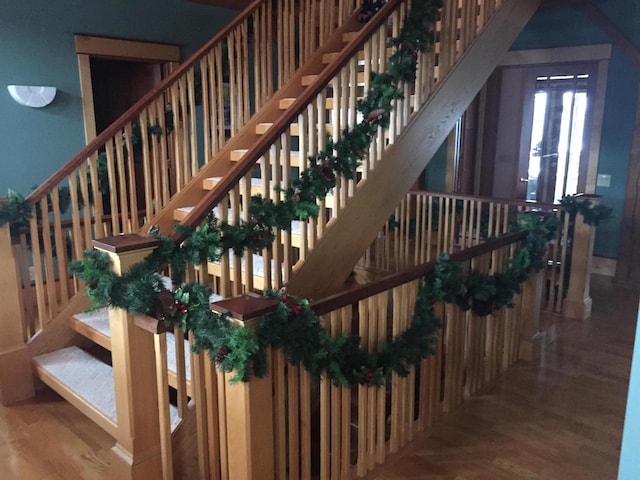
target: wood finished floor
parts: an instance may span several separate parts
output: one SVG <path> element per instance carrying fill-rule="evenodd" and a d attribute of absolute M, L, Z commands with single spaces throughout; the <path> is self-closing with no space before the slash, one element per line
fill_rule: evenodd
<path fill-rule="evenodd" d="M 390 457 L 386 463 L 367 476 L 365 480 L 616 480 L 638 303 L 638 292 L 613 286 L 609 278 L 594 275 L 592 282 L 593 316 L 586 322 L 562 321 L 559 330 L 559 339 L 545 348 L 539 365 L 516 365 L 481 395 L 466 400 L 460 410 L 444 419 L 430 431 L 418 434 L 404 451 Z"/>
<path fill-rule="evenodd" d="M 418 434 L 402 453 L 391 456 L 385 464 L 367 476 L 365 480 L 416 480 L 614 480 L 616 476 L 639 292 L 613 287 L 608 278 L 594 276 L 592 287 L 593 317 L 585 323 L 563 321 L 560 327 L 560 339 L 544 349 L 540 365 L 518 365 L 506 373 L 489 389 L 481 395 L 468 399 L 457 413 L 447 416 L 429 432 Z M 0 406 L 0 480 L 98 480 L 108 463 L 108 452 L 114 440 L 52 392 L 45 388 L 35 399 L 10 407 Z"/>

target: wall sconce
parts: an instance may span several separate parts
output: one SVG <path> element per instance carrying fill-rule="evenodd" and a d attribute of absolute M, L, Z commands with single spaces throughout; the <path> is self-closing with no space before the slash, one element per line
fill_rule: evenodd
<path fill-rule="evenodd" d="M 38 86 L 8 85 L 7 88 L 12 98 L 19 104 L 25 106 L 36 108 L 41 108 L 47 106 L 54 100 L 56 93 L 56 87 Z"/>

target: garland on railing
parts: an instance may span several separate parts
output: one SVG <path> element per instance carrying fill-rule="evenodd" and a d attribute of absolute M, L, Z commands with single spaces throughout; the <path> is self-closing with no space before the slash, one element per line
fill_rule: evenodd
<path fill-rule="evenodd" d="M 599 226 L 602 222 L 608 221 L 613 215 L 613 209 L 601 203 L 595 203 L 588 199 L 581 199 L 581 195 L 566 195 L 560 201 L 560 203 L 570 215 L 574 219 L 578 212 L 582 215 L 584 223 L 595 227 Z"/>
<path fill-rule="evenodd" d="M 326 149 L 311 158 L 311 166 L 303 171 L 285 191 L 285 199 L 277 203 L 259 196 L 252 197 L 250 208 L 251 220 L 232 225 L 220 221 L 211 213 L 202 227 L 196 231 L 190 227 L 176 225 L 177 232 L 187 240 L 176 248 L 166 237 L 160 236 L 161 246 L 148 260 L 121 279 L 120 284 L 129 286 L 123 290 L 114 287 L 122 304 L 112 302 L 112 292 L 91 284 L 93 275 L 87 275 L 91 296 L 103 299 L 96 303 L 128 308 L 131 312 L 147 314 L 153 310 L 155 302 L 153 294 L 159 284 L 159 276 L 154 273 L 165 263 L 169 263 L 175 281 L 180 282 L 188 261 L 215 261 L 230 248 L 239 256 L 246 250 L 259 251 L 270 246 L 275 238 L 274 229 L 289 230 L 294 219 L 304 220 L 318 214 L 317 198 L 324 198 L 336 184 L 336 174 L 353 179 L 378 127 L 388 127 L 393 100 L 401 97 L 400 82 L 414 79 L 418 51 L 426 51 L 433 38 L 432 32 L 442 0 L 415 0 L 405 18 L 399 37 L 391 41 L 398 48 L 388 61 L 388 72 L 371 75 L 371 87 L 365 98 L 359 102 L 358 108 L 365 118 L 351 130 L 345 129 L 338 141 L 328 140 Z M 82 275 L 82 262 L 70 265 L 71 273 Z M 109 280 L 109 285 L 114 285 L 115 280 Z M 138 295 L 144 291 L 148 295 Z M 86 266 L 91 272 L 92 266 Z"/>
<path fill-rule="evenodd" d="M 7 194 L 7 198 L 5 202 L 0 202 L 0 226 L 6 224 L 10 224 L 10 234 L 13 236 L 17 235 L 20 229 L 29 225 L 29 223 L 31 216 L 31 208 L 23 195 L 10 189 Z"/>
<path fill-rule="evenodd" d="M 110 272 L 107 254 L 93 250 L 87 251 L 82 261 L 72 263 L 69 270 L 88 284 L 87 292 L 94 305 L 124 308 L 132 313 L 149 314 L 181 326 L 193 334 L 196 350 L 208 350 L 223 371 L 235 371 L 235 380 L 246 380 L 252 375 L 263 375 L 266 371 L 265 347 L 281 346 L 292 363 L 301 364 L 314 375 L 326 374 L 336 385 L 381 385 L 392 371 L 405 376 L 409 368 L 432 351 L 439 322 L 434 316 L 433 305 L 438 300 L 453 301 L 480 314 L 507 305 L 528 271 L 543 239 L 527 241 L 528 249 L 516 255 L 508 271 L 497 277 L 472 273 L 465 280 L 459 267 L 449 266 L 442 258 L 433 274 L 421 282 L 414 318 L 409 329 L 397 338 L 382 344 L 378 352 L 370 353 L 361 350 L 358 336 L 344 335 L 333 338 L 323 329 L 308 302 L 283 295 L 276 313 L 264 317 L 257 332 L 232 326 L 225 315 L 218 315 L 209 309 L 210 289 L 200 284 L 184 285 L 173 294 L 163 289 L 159 269 L 169 263 L 174 280 L 180 281 L 187 265 L 214 261 L 230 248 L 240 255 L 246 249 L 256 251 L 273 244 L 273 228 L 290 229 L 292 219 L 304 219 L 318 213 L 317 198 L 323 198 L 335 185 L 337 174 L 352 178 L 379 127 L 388 127 L 393 101 L 403 96 L 398 84 L 414 80 L 418 52 L 424 52 L 432 40 L 432 28 L 441 0 L 415 0 L 404 24 L 400 36 L 390 42 L 398 48 L 389 60 L 387 72 L 372 75 L 370 91 L 357 107 L 365 119 L 350 130 L 345 130 L 338 141 L 328 141 L 327 148 L 312 158 L 312 164 L 285 191 L 285 201 L 277 203 L 256 196 L 252 199 L 250 221 L 231 226 L 211 216 L 197 232 L 184 226 L 177 229 L 188 240 L 176 246 L 168 237 L 158 235 L 161 244 L 153 253 L 122 277 Z"/>
<path fill-rule="evenodd" d="M 367 352 L 361 348 L 359 336 L 345 334 L 334 338 L 323 328 L 307 299 L 298 299 L 281 292 L 268 294 L 281 300 L 273 313 L 263 316 L 256 331 L 232 324 L 226 315 L 211 311 L 209 303 L 211 291 L 205 284 L 184 284 L 173 293 L 164 290 L 158 268 L 169 263 L 177 271 L 183 271 L 187 263 L 200 264 L 210 255 L 218 255 L 217 239 L 199 231 L 193 232 L 189 240 L 177 246 L 167 237 L 159 236 L 160 243 L 154 252 L 124 275 L 118 277 L 108 269 L 110 261 L 106 253 L 95 250 L 87 250 L 82 261 L 73 263 L 71 271 L 87 284 L 87 293 L 95 307 L 104 306 L 123 308 L 134 314 L 147 314 L 190 332 L 197 352 L 208 351 L 210 357 L 223 371 L 234 372 L 233 381 L 246 381 L 252 376 L 264 376 L 267 370 L 266 347 L 281 347 L 292 364 L 301 365 L 313 376 L 326 375 L 336 386 L 383 385 L 391 372 L 406 376 L 410 367 L 432 353 L 440 323 L 434 313 L 434 303 L 441 301 L 453 303 L 482 316 L 492 313 L 504 306 L 512 306 L 513 296 L 518 293 L 530 270 L 540 268 L 541 247 L 552 237 L 556 224 L 555 216 L 541 219 L 536 213 L 519 215 L 518 225 L 529 233 L 514 255 L 506 272 L 490 275 L 474 270 L 463 272 L 460 264 L 450 263 L 445 255 L 440 257 L 433 272 L 420 282 L 413 320 L 409 328 L 396 338 L 380 343 L 378 352 Z"/>

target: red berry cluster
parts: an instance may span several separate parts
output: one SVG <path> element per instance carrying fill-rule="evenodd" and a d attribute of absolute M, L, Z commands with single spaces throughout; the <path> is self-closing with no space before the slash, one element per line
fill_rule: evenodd
<path fill-rule="evenodd" d="M 293 315 L 297 317 L 301 313 L 302 309 L 302 306 L 297 303 L 295 298 L 285 294 L 282 295 L 282 300 L 289 308 L 292 311 Z"/>

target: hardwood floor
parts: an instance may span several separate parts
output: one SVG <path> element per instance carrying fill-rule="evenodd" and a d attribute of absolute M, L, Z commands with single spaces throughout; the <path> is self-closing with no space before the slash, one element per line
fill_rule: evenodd
<path fill-rule="evenodd" d="M 108 465 L 109 451 L 116 441 L 53 391 L 47 388 L 39 391 L 34 399 L 9 407 L 0 406 L 0 479 L 5 480 L 102 480 L 102 474 Z"/>
<path fill-rule="evenodd" d="M 559 340 L 544 348 L 540 365 L 518 365 L 507 372 L 489 389 L 481 395 L 466 400 L 459 411 L 445 418 L 431 431 L 418 434 L 409 446 L 365 478 L 369 480 L 480 480 L 612 480 L 616 478 L 636 320 L 638 292 L 614 287 L 608 277 L 594 276 L 592 282 L 593 316 L 586 322 L 562 321 Z"/>
<path fill-rule="evenodd" d="M 388 458 L 388 462 L 367 476 L 365 480 L 479 480 L 614 480 L 616 476 L 634 334 L 638 292 L 613 287 L 609 278 L 594 276 L 592 283 L 593 317 L 584 323 L 563 321 L 560 326 L 560 339 L 544 349 L 540 365 L 518 365 L 503 375 L 494 386 L 479 396 L 467 399 L 459 411 L 443 418 L 442 422 L 430 431 L 418 434 L 404 451 Z M 0 479 L 7 480 L 98 480 L 106 467 L 113 439 L 50 390 L 45 389 L 33 400 L 10 407 L 0 407 Z"/>

